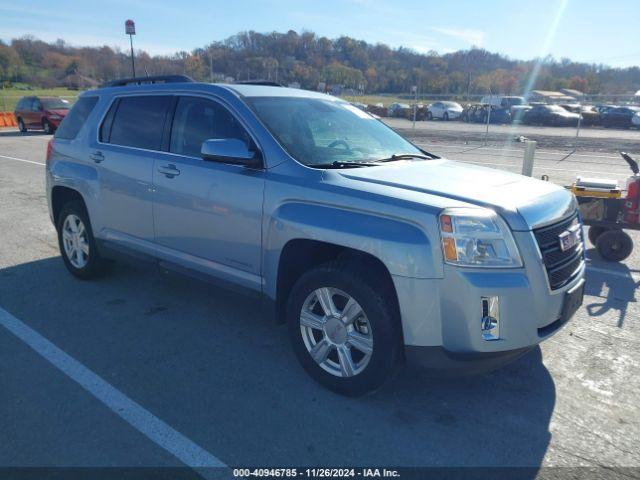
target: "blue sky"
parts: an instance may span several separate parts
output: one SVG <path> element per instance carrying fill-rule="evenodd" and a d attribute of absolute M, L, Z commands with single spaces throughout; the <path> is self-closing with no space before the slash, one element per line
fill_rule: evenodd
<path fill-rule="evenodd" d="M 409 47 L 421 52 L 432 50 L 445 53 L 475 45 L 519 59 L 529 59 L 545 54 L 621 67 L 640 65 L 640 45 L 638 34 L 639 0 L 441 0 L 437 1 L 425 0 L 264 0 L 186 1 L 142 0 L 74 0 L 40 1 L 0 0 L 0 38 L 6 40 L 28 34 L 50 41 L 61 38 L 74 45 L 106 45 L 128 48 L 128 38 L 124 34 L 124 20 L 132 17 L 136 22 L 138 32 L 134 45 L 157 55 L 200 47 L 243 30 L 268 31 L 308 30 L 333 38 L 344 34 L 370 42 Z"/>

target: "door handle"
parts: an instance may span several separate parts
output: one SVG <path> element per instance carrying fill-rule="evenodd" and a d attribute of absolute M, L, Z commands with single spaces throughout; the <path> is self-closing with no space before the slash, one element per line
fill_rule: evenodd
<path fill-rule="evenodd" d="M 101 151 L 97 151 L 91 154 L 90 153 L 90 158 L 96 163 L 100 163 L 105 160 L 103 159 L 105 158 Z"/>
<path fill-rule="evenodd" d="M 163 174 L 168 178 L 172 178 L 180 174 L 180 170 L 176 168 L 176 166 L 172 164 L 168 164 L 168 165 L 158 167 L 158 172 Z"/>

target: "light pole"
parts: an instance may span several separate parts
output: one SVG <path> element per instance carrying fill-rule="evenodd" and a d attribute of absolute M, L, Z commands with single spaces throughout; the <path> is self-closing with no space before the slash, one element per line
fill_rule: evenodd
<path fill-rule="evenodd" d="M 132 36 L 136 34 L 135 29 L 135 25 L 134 21 L 129 19 L 125 23 L 125 33 L 130 36 L 131 56 L 132 70 L 133 78 L 137 77 L 136 76 L 135 71 L 134 50 L 133 49 Z"/>

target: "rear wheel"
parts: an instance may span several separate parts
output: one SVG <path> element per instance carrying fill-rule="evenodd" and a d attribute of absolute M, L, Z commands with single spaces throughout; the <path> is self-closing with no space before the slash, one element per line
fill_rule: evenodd
<path fill-rule="evenodd" d="M 381 282 L 365 281 L 363 275 L 356 274 L 355 270 L 337 263 L 329 263 L 316 268 L 304 274 L 295 284 L 289 297 L 287 312 L 288 329 L 294 352 L 307 373 L 325 387 L 342 394 L 353 396 L 373 391 L 382 385 L 390 376 L 397 366 L 400 355 L 401 338 L 398 320 L 395 316 L 388 297 L 379 286 Z"/>
<path fill-rule="evenodd" d="M 633 249 L 633 242 L 630 236 L 622 230 L 609 230 L 601 234 L 597 240 L 596 244 L 596 248 L 601 257 L 610 261 L 619 262 L 624 260 L 629 257 Z"/>
<path fill-rule="evenodd" d="M 103 259 L 100 257 L 92 231 L 89 219 L 84 206 L 81 202 L 74 201 L 68 203 L 63 206 L 58 217 L 57 228 L 60 252 L 66 267 L 76 277 L 84 279 L 92 278 L 102 273 L 105 267 Z"/>
<path fill-rule="evenodd" d="M 27 131 L 26 125 L 24 123 L 23 119 L 19 117 L 17 120 L 19 131 L 23 133 L 26 133 Z"/>

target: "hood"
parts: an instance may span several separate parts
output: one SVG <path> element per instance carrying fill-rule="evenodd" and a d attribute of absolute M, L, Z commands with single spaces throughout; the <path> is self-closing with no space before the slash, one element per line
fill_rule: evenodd
<path fill-rule="evenodd" d="M 404 189 L 442 197 L 475 205 L 492 208 L 500 212 L 514 230 L 528 230 L 566 216 L 576 208 L 574 196 L 565 189 L 551 183 L 495 169 L 440 159 L 423 161 L 400 161 L 381 166 L 358 168 L 336 171 L 340 176 L 353 182 L 353 188 L 362 188 L 359 182 L 370 183 L 389 187 L 389 194 L 393 196 L 393 189 Z"/>

